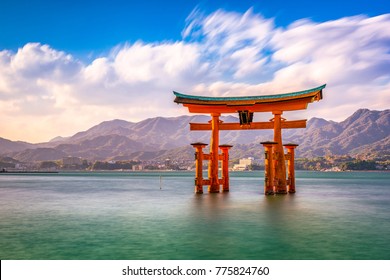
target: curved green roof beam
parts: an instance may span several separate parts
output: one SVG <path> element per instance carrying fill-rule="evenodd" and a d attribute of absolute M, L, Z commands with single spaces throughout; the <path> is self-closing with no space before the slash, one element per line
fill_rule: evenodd
<path fill-rule="evenodd" d="M 223 104 L 230 105 L 228 104 L 247 102 L 249 104 L 262 103 L 275 102 L 287 100 L 291 100 L 314 96 L 317 96 L 318 99 L 322 99 L 322 89 L 326 88 L 326 83 L 318 87 L 306 90 L 295 92 L 280 94 L 271 95 L 251 96 L 220 97 L 214 97 L 200 96 L 188 95 L 180 93 L 173 91 L 173 92 L 176 97 L 174 102 L 184 104 L 210 104 L 208 105 L 217 104 L 221 105 Z"/>

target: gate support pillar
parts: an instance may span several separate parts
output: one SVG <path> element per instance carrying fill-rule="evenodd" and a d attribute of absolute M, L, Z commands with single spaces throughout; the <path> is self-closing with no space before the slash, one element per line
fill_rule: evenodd
<path fill-rule="evenodd" d="M 202 149 L 206 147 L 208 145 L 204 143 L 196 142 L 198 143 L 192 143 L 191 145 L 196 149 L 195 156 L 195 193 L 203 194 L 203 159 L 204 155 Z"/>
<path fill-rule="evenodd" d="M 211 193 L 217 193 L 220 191 L 219 176 L 219 153 L 218 149 L 219 143 L 219 119 L 220 113 L 212 113 L 211 116 L 212 117 L 211 122 L 212 133 L 210 141 L 210 155 L 208 175 L 209 176 L 210 184 L 208 190 Z"/>
<path fill-rule="evenodd" d="M 273 111 L 274 117 L 274 142 L 278 142 L 276 143 L 274 148 L 275 160 L 274 165 L 275 187 L 275 194 L 287 194 L 286 179 L 286 169 L 284 155 L 284 150 L 282 144 L 282 136 L 281 132 L 282 120 L 282 111 Z"/>
<path fill-rule="evenodd" d="M 290 143 L 283 145 L 287 150 L 288 171 L 288 177 L 287 184 L 288 192 L 290 193 L 294 193 L 296 192 L 295 185 L 295 176 L 294 157 L 294 151 L 298 144 L 295 144 Z"/>
<path fill-rule="evenodd" d="M 228 167 L 229 157 L 229 149 L 233 146 L 231 145 L 220 145 L 219 148 L 221 149 L 222 153 L 222 191 L 224 192 L 228 192 L 229 190 L 229 171 Z"/>
<path fill-rule="evenodd" d="M 277 145 L 277 142 L 267 141 L 265 142 L 261 142 L 265 150 L 265 168 L 264 189 L 264 194 L 267 195 L 273 195 L 274 193 L 274 146 Z"/>

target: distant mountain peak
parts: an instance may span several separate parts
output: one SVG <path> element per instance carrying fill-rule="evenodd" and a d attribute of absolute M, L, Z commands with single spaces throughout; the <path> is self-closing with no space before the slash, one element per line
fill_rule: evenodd
<path fill-rule="evenodd" d="M 125 126 L 129 124 L 131 124 L 133 123 L 125 120 L 119 119 L 112 119 L 114 120 L 104 121 L 99 124 L 100 125 L 123 125 Z"/>
<path fill-rule="evenodd" d="M 330 123 L 330 122 L 322 118 L 321 118 L 314 117 L 309 120 L 308 119 L 307 126 L 309 127 L 313 126 L 317 127 L 321 127 Z"/>
<path fill-rule="evenodd" d="M 209 115 L 185 115 L 177 117 L 161 117 L 151 118 L 138 122 L 130 122 L 118 119 L 102 122 L 85 131 L 79 132 L 71 137 L 56 137 L 47 143 L 33 144 L 12 141 L 0 138 L 0 155 L 9 156 L 21 161 L 52 159 L 68 155 L 81 157 L 92 160 L 96 159 L 119 158 L 132 160 L 134 156 L 147 155 L 147 158 L 153 158 L 153 155 L 164 156 L 164 151 L 186 147 L 190 147 L 190 143 L 198 141 L 208 143 L 210 139 L 210 131 L 190 131 L 189 122 L 205 123 L 211 119 Z M 313 118 L 308 121 L 306 129 L 287 129 L 282 132 L 284 142 L 285 141 L 298 143 L 297 156 L 310 157 L 323 156 L 327 154 L 336 154 L 340 155 L 359 152 L 359 146 L 361 153 L 386 154 L 383 150 L 388 149 L 387 142 L 383 140 L 390 136 L 390 110 L 378 111 L 373 111 L 366 109 L 359 109 L 344 121 L 340 122 L 328 121 L 321 118 Z M 259 142 L 272 139 L 273 130 L 244 130 L 220 131 L 220 143 L 233 144 L 232 152 L 240 156 L 261 155 L 262 151 Z M 223 115 L 220 119 L 225 122 L 238 122 L 238 118 L 230 115 Z M 175 155 L 182 156 L 183 151 L 188 151 L 192 149 L 185 149 Z M 51 149 L 36 149 L 45 147 Z"/>
<path fill-rule="evenodd" d="M 66 137 L 58 136 L 54 138 L 49 141 L 51 143 L 58 142 L 62 142 L 67 140 L 68 139 L 70 138 L 68 137 Z"/>

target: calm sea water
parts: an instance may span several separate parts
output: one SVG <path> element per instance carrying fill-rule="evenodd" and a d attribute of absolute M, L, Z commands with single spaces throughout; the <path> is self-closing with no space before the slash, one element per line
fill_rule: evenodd
<path fill-rule="evenodd" d="M 362 172 L 340 173 L 297 172 L 297 193 L 293 195 L 263 196 L 263 172 L 231 173 L 231 191 L 227 193 L 195 195 L 193 191 L 194 173 L 66 173 L 39 175 L 0 175 L 0 259 L 162 259 L 385 259 L 390 260 L 390 172 Z"/>

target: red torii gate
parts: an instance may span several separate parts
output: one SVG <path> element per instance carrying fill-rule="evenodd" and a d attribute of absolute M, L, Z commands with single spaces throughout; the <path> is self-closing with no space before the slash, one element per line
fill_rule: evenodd
<path fill-rule="evenodd" d="M 223 185 L 223 191 L 229 191 L 228 160 L 228 150 L 233 146 L 227 145 L 219 146 L 219 130 L 274 129 L 274 137 L 273 142 L 261 142 L 265 148 L 265 194 L 285 194 L 288 192 L 295 192 L 294 157 L 294 148 L 298 145 L 294 144 L 285 144 L 288 154 L 284 154 L 281 129 L 300 128 L 306 128 L 306 120 L 298 120 L 288 121 L 281 117 L 284 111 L 289 111 L 302 110 L 307 108 L 308 104 L 322 99 L 322 91 L 327 84 L 318 87 L 302 91 L 275 95 L 232 97 L 210 97 L 187 95 L 176 92 L 174 92 L 175 98 L 174 102 L 187 107 L 190 113 L 207 113 L 211 115 L 211 121 L 208 123 L 190 123 L 190 130 L 212 130 L 210 142 L 210 154 L 204 154 L 202 150 L 208 144 L 200 143 L 192 143 L 196 150 L 196 170 L 195 189 L 196 193 L 203 193 L 203 185 L 209 185 L 208 192 L 220 192 L 220 185 Z M 240 123 L 224 123 L 218 119 L 222 113 L 238 113 L 240 118 Z M 274 116 L 269 122 L 252 122 L 254 112 L 271 112 Z M 203 160 L 209 160 L 208 180 L 203 179 L 202 172 L 202 164 Z M 218 161 L 222 159 L 222 179 L 219 179 L 218 172 Z M 288 178 L 286 181 L 286 158 L 288 161 Z M 221 155 L 218 151 L 219 147 L 222 151 Z"/>

